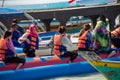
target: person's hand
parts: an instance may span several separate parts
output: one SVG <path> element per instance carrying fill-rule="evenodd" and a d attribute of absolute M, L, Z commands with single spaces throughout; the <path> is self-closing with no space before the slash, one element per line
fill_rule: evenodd
<path fill-rule="evenodd" d="M 17 53 L 16 54 L 15 52 L 14 57 L 17 57 Z"/>

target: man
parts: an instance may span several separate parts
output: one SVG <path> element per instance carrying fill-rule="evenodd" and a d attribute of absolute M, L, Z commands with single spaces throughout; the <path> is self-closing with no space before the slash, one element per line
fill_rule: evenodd
<path fill-rule="evenodd" d="M 21 47 L 20 42 L 19 44 L 18 40 L 21 35 L 19 31 L 17 29 L 17 24 L 16 23 L 12 23 L 11 27 L 12 33 L 12 41 L 15 47 Z"/>
<path fill-rule="evenodd" d="M 20 33 L 21 35 L 24 34 L 24 28 L 18 25 L 18 23 L 17 19 L 13 19 L 12 23 L 15 23 L 17 25 L 17 29 Z"/>

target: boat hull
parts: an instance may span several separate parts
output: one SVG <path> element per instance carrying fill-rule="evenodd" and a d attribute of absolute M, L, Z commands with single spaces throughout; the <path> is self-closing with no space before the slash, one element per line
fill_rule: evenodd
<path fill-rule="evenodd" d="M 120 80 L 120 63 L 119 62 L 115 62 L 103 61 L 91 61 L 90 63 L 96 67 L 96 69 L 98 69 L 107 79 L 108 80 Z M 119 58 L 120 58 L 120 57 L 119 56 Z"/>
<path fill-rule="evenodd" d="M 79 55 L 76 60 L 72 63 L 68 63 L 69 58 L 61 58 L 55 55 L 56 56 L 48 56 L 40 57 L 30 58 L 26 58 L 26 64 L 21 67 L 21 69 L 17 70 L 15 70 L 15 69 L 17 65 L 16 63 L 4 65 L 0 65 L 0 80 L 9 80 L 7 79 L 16 80 L 18 79 L 23 80 L 38 80 L 46 78 L 61 76 L 72 75 L 76 74 L 80 74 L 96 72 L 97 70 L 93 67 L 84 59 Z M 101 57 L 105 59 L 107 55 L 108 54 L 102 54 Z M 117 59 L 117 58 L 120 54 L 115 56 L 111 59 Z"/>
<path fill-rule="evenodd" d="M 120 80 L 120 63 L 119 60 L 120 62 L 120 57 L 119 56 L 115 58 L 111 58 L 103 60 L 102 58 L 95 53 L 93 52 L 89 52 L 85 54 L 81 53 L 81 54 L 94 68 L 98 71 L 108 80 Z M 120 52 L 119 50 L 118 52 Z"/>
<path fill-rule="evenodd" d="M 9 80 L 7 79 L 15 80 L 19 79 L 20 80 L 39 80 L 47 78 L 55 77 L 60 76 L 70 75 L 81 74 L 85 73 L 96 72 L 96 70 L 90 65 L 89 65 L 86 61 L 81 63 L 77 62 L 79 63 L 68 64 L 64 64 L 52 65 L 39 67 L 31 68 L 24 69 L 18 70 L 12 70 L 0 72 L 0 80 Z"/>

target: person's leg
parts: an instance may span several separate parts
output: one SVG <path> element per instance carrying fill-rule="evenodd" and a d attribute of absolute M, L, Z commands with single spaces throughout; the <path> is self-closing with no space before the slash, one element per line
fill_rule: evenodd
<path fill-rule="evenodd" d="M 35 57 L 36 56 L 35 51 L 34 49 L 30 48 L 27 53 L 27 57 Z"/>
<path fill-rule="evenodd" d="M 16 70 L 19 69 L 23 64 L 24 66 L 25 60 L 24 58 L 15 57 L 11 57 L 11 58 L 10 62 L 13 63 L 19 63 L 16 68 Z"/>
<path fill-rule="evenodd" d="M 110 54 L 106 57 L 109 58 L 113 56 L 117 53 L 117 50 L 115 49 L 111 49 L 107 52 Z"/>
<path fill-rule="evenodd" d="M 73 60 L 77 58 L 76 57 L 78 56 L 78 54 L 73 52 L 67 51 L 64 55 L 64 57 L 70 57 L 69 63 L 75 61 Z"/>
<path fill-rule="evenodd" d="M 116 53 L 116 51 L 113 51 L 106 57 L 109 58 L 115 55 Z"/>
<path fill-rule="evenodd" d="M 70 61 L 69 59 L 68 63 L 72 62 L 71 61 L 71 55 L 70 54 L 66 52 L 66 53 L 60 55 L 60 58 L 66 57 L 70 57 Z"/>
<path fill-rule="evenodd" d="M 70 61 L 72 62 L 77 58 L 78 54 L 73 52 L 69 52 L 69 53 L 71 57 Z"/>
<path fill-rule="evenodd" d="M 20 69 L 20 68 L 23 64 L 24 63 L 19 63 L 16 68 L 16 70 Z"/>
<path fill-rule="evenodd" d="M 29 51 L 30 48 L 24 47 L 23 48 L 23 52 L 27 55 Z"/>

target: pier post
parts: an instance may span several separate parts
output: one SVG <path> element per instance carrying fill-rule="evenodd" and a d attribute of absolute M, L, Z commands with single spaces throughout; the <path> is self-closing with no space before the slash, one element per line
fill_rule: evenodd
<path fill-rule="evenodd" d="M 41 19 L 41 21 L 45 24 L 46 28 L 46 31 L 50 31 L 50 22 L 53 20 L 51 19 Z"/>
<path fill-rule="evenodd" d="M 94 16 L 89 16 L 90 20 L 91 18 L 91 23 L 94 29 L 95 27 L 97 22 L 97 18 L 100 16 L 97 15 L 92 15 Z"/>
<path fill-rule="evenodd" d="M 68 16 L 64 17 L 61 17 L 63 18 L 57 17 L 56 18 L 60 23 L 61 26 L 66 26 L 66 24 L 70 17 L 66 17 Z"/>
<path fill-rule="evenodd" d="M 59 21 L 61 26 L 66 26 L 67 21 L 69 20 L 71 16 L 66 13 L 63 11 L 61 12 L 56 12 L 56 14 L 55 18 Z"/>
<path fill-rule="evenodd" d="M 103 15 L 101 15 L 100 18 L 100 20 L 104 22 L 106 25 L 106 17 Z"/>
<path fill-rule="evenodd" d="M 114 16 L 112 16 L 108 18 L 109 20 L 110 30 L 113 30 L 115 25 L 115 18 L 117 17 Z"/>

